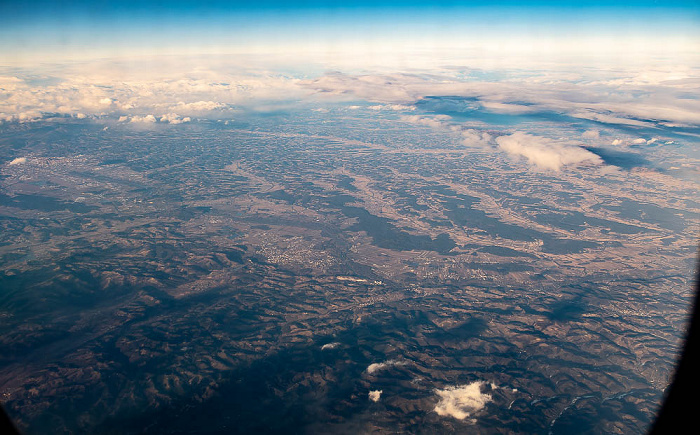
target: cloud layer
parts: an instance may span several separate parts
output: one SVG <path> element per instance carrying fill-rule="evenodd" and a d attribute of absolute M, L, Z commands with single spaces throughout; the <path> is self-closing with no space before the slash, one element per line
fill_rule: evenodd
<path fill-rule="evenodd" d="M 650 65 L 624 64 L 611 67 L 589 64 L 583 73 L 580 65 L 564 62 L 515 69 L 491 64 L 487 70 L 465 65 L 466 59 L 444 59 L 451 67 L 440 67 L 429 61 L 432 57 L 423 55 L 424 67 L 388 73 L 380 69 L 360 74 L 351 74 L 335 71 L 320 75 L 284 72 L 293 62 L 283 68 L 265 67 L 263 61 L 240 56 L 228 58 L 216 57 L 154 59 L 150 61 L 105 60 L 83 63 L 77 66 L 64 65 L 26 70 L 0 67 L 0 122 L 26 122 L 59 115 L 79 118 L 113 116 L 155 116 L 159 118 L 177 113 L 180 121 L 162 121 L 177 124 L 187 118 L 230 119 L 239 108 L 257 108 L 273 102 L 326 100 L 345 101 L 365 100 L 376 104 L 363 107 L 378 112 L 418 112 L 416 103 L 427 97 L 449 96 L 469 99 L 478 110 L 505 116 L 526 116 L 545 113 L 615 126 L 675 128 L 700 125 L 700 99 L 690 96 L 700 94 L 700 82 L 692 66 L 661 60 Z M 432 122 L 417 115 L 413 122 Z M 468 64 L 479 65 L 480 59 L 469 59 Z"/>
<path fill-rule="evenodd" d="M 183 57 L 177 61 L 149 64 L 135 64 L 124 61 L 97 61 L 74 67 L 63 65 L 51 68 L 43 67 L 25 71 L 0 67 L 0 122 L 27 122 L 56 117 L 86 118 L 91 117 L 126 117 L 134 122 L 152 122 L 145 118 L 150 115 L 165 123 L 176 124 L 187 122 L 186 118 L 231 119 L 239 107 L 255 107 L 267 101 L 278 101 L 308 95 L 309 91 L 298 86 L 299 79 L 289 75 L 264 69 L 243 69 L 234 65 L 221 65 L 210 59 L 199 64 Z"/>
<path fill-rule="evenodd" d="M 460 69 L 428 73 L 413 73 L 348 75 L 335 72 L 300 83 L 321 94 L 347 98 L 351 96 L 387 105 L 410 105 L 426 97 L 445 96 L 470 98 L 481 108 L 497 114 L 522 115 L 537 113 L 563 114 L 573 118 L 586 119 L 605 124 L 643 127 L 660 126 L 700 126 L 700 99 L 687 97 L 690 92 L 700 92 L 700 84 L 689 67 L 660 63 L 660 65 L 641 70 L 592 70 L 589 76 L 584 76 L 569 65 L 549 65 L 547 70 L 519 71 L 497 70 L 491 71 L 493 78 L 484 73 L 479 80 L 459 74 Z"/>

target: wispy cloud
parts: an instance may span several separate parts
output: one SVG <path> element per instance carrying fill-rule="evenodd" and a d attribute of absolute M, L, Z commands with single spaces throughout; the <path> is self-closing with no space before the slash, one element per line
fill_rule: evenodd
<path fill-rule="evenodd" d="M 449 122 L 452 118 L 447 115 L 433 115 L 429 116 L 413 115 L 403 115 L 400 119 L 405 122 L 420 125 L 424 125 L 438 129 L 443 128 L 450 128 Z"/>
<path fill-rule="evenodd" d="M 407 364 L 405 361 L 395 360 L 389 360 L 379 363 L 374 363 L 369 365 L 365 371 L 369 374 L 373 374 L 377 372 L 394 366 L 399 366 Z"/>
<path fill-rule="evenodd" d="M 333 343 L 328 343 L 321 346 L 321 350 L 329 350 L 334 349 L 340 346 L 342 344 L 338 342 L 331 342 Z"/>
<path fill-rule="evenodd" d="M 380 111 L 386 110 L 395 111 L 413 111 L 416 109 L 415 106 L 404 105 L 400 104 L 393 104 L 389 105 L 374 105 L 366 107 L 371 110 Z"/>
<path fill-rule="evenodd" d="M 211 101 L 199 101 L 187 103 L 180 101 L 177 104 L 170 107 L 171 110 L 176 111 L 183 113 L 201 112 L 212 111 L 227 107 L 227 105 L 223 103 Z"/>
<path fill-rule="evenodd" d="M 515 115 L 532 113 L 537 112 L 538 109 L 536 107 L 524 105 L 509 103 L 505 103 L 493 101 L 486 100 L 481 102 L 481 106 L 487 109 L 492 112 L 496 113 L 509 114 Z"/>

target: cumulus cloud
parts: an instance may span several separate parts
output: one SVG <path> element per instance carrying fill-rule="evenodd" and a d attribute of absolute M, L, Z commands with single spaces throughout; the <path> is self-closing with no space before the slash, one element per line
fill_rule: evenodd
<path fill-rule="evenodd" d="M 28 110 L 15 113 L 10 113 L 0 112 L 0 121 L 7 122 L 18 122 L 22 123 L 35 121 L 43 118 L 44 114 L 38 110 Z"/>
<path fill-rule="evenodd" d="M 321 346 L 321 350 L 329 350 L 334 349 L 340 346 L 342 344 L 338 342 L 331 342 L 333 343 L 328 343 Z"/>
<path fill-rule="evenodd" d="M 164 122 L 172 124 L 177 124 L 186 123 L 191 121 L 191 117 L 187 117 L 181 118 L 178 114 L 174 113 L 168 113 L 170 114 L 165 114 L 161 116 L 159 120 L 160 122 Z"/>
<path fill-rule="evenodd" d="M 618 139 L 615 139 L 610 143 L 615 146 L 620 145 L 623 143 L 622 140 Z"/>
<path fill-rule="evenodd" d="M 26 157 L 18 157 L 9 162 L 10 165 L 14 165 L 21 164 L 25 163 L 27 161 Z"/>
<path fill-rule="evenodd" d="M 488 132 L 470 128 L 465 128 L 457 124 L 452 123 L 452 117 L 440 114 L 438 115 L 423 116 L 419 115 L 405 115 L 400 118 L 403 122 L 407 122 L 418 125 L 423 125 L 438 129 L 448 130 L 459 134 L 462 138 L 461 143 L 468 147 L 482 148 L 487 147 L 493 138 Z"/>
<path fill-rule="evenodd" d="M 125 67 L 119 60 L 98 60 L 82 63 L 78 66 L 70 65 L 45 66 L 31 70 L 33 75 L 43 74 L 53 79 L 45 82 L 25 80 L 21 77 L 0 76 L 0 122 L 22 122 L 53 117 L 57 114 L 75 117 L 79 113 L 95 118 L 127 116 L 131 118 L 150 113 L 178 113 L 182 119 L 188 116 L 206 116 L 212 119 L 228 118 L 233 105 L 255 106 L 261 101 L 297 100 L 311 92 L 298 86 L 299 79 L 288 74 L 240 66 L 240 59 L 222 61 L 218 59 L 198 64 L 194 69 L 190 59 L 185 56 L 164 62 L 145 64 L 140 68 Z"/>
<path fill-rule="evenodd" d="M 370 391 L 368 395 L 370 400 L 374 402 L 378 402 L 380 399 L 381 395 L 383 392 L 383 390 L 372 390 L 374 391 Z"/>
<path fill-rule="evenodd" d="M 492 137 L 489 133 L 473 129 L 466 129 L 460 132 L 462 137 L 462 144 L 466 146 L 475 147 L 483 147 L 487 146 L 492 139 Z"/>
<path fill-rule="evenodd" d="M 633 144 L 643 144 L 647 143 L 647 140 L 643 138 L 638 138 L 632 141 Z"/>
<path fill-rule="evenodd" d="M 393 360 L 389 360 L 379 363 L 374 363 L 369 365 L 366 370 L 368 374 L 373 374 L 377 372 L 394 366 L 399 366 L 407 364 L 405 361 Z"/>
<path fill-rule="evenodd" d="M 586 163 L 593 164 L 599 164 L 603 162 L 598 155 L 579 147 L 561 143 L 547 138 L 526 134 L 521 132 L 517 132 L 510 135 L 502 136 L 495 139 L 500 149 L 512 155 L 526 158 L 532 164 L 541 169 L 559 171 L 562 167 L 566 165 Z"/>
<path fill-rule="evenodd" d="M 130 118 L 130 122 L 133 123 L 154 123 L 156 122 L 156 118 L 152 115 L 148 114 L 150 115 L 140 116 L 134 116 Z"/>
<path fill-rule="evenodd" d="M 482 387 L 485 383 L 482 381 L 477 381 L 470 384 L 447 387 L 446 389 L 434 391 L 440 400 L 433 410 L 440 416 L 447 416 L 462 420 L 470 416 L 484 408 L 492 399 L 491 395 L 486 393 L 482 393 Z"/>
<path fill-rule="evenodd" d="M 6 91 L 13 90 L 19 87 L 21 87 L 26 83 L 21 78 L 14 76 L 0 76 L 0 90 Z"/>

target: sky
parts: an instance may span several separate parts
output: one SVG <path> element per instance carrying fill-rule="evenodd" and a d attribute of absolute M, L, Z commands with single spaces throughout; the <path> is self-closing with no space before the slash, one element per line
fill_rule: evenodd
<path fill-rule="evenodd" d="M 159 53 L 174 54 L 213 53 L 276 50 L 342 50 L 347 47 L 387 45 L 389 51 L 422 45 L 428 48 L 454 46 L 510 47 L 516 49 L 535 46 L 565 51 L 586 46 L 591 50 L 609 50 L 616 47 L 632 46 L 646 49 L 696 51 L 700 37 L 700 3 L 696 1 L 583 1 L 567 2 L 537 1 L 406 2 L 390 1 L 308 1 L 295 3 L 263 0 L 239 2 L 198 2 L 186 1 L 150 2 L 66 1 L 0 2 L 0 48 L 6 63 L 26 63 L 88 57 L 113 57 Z"/>

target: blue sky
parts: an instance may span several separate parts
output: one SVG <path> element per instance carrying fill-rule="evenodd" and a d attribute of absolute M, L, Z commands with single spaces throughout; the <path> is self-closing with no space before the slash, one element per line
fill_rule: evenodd
<path fill-rule="evenodd" d="M 156 49 L 185 47 L 190 51 L 209 46 L 241 47 L 253 44 L 272 45 L 327 41 L 394 39 L 418 40 L 428 38 L 450 41 L 461 38 L 478 42 L 485 39 L 534 37 L 539 39 L 635 36 L 652 40 L 668 36 L 679 36 L 691 41 L 700 40 L 700 5 L 697 1 L 580 1 L 563 3 L 548 1 L 474 1 L 468 2 L 382 1 L 309 1 L 294 3 L 271 0 L 237 2 L 211 1 L 207 2 L 175 1 L 140 2 L 127 0 L 119 2 L 100 1 L 54 2 L 0 2 L 0 48 L 10 57 L 94 50 L 106 52 L 148 47 Z"/>

